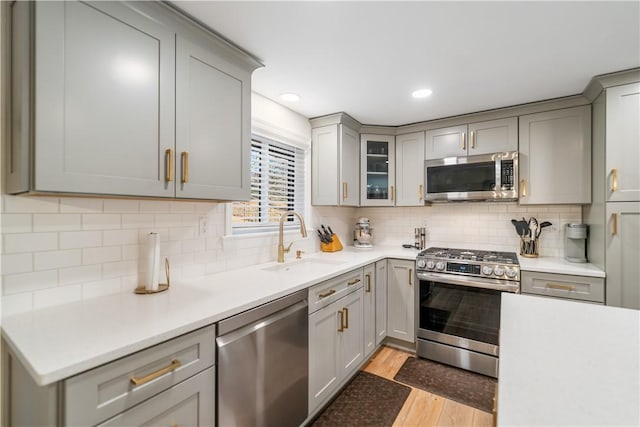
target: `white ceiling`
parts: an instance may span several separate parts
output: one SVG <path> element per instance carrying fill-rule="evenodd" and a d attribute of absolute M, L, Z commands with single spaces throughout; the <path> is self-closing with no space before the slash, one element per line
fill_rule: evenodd
<path fill-rule="evenodd" d="M 309 118 L 344 111 L 364 124 L 399 125 L 581 93 L 591 78 L 596 75 L 640 66 L 640 2 L 371 2 L 367 1 L 345 2 L 257 2 L 181 1 L 174 4 L 262 60 L 265 66 L 253 73 L 253 90 Z M 411 98 L 410 93 L 417 88 L 432 88 L 433 96 L 419 100 Z M 294 92 L 302 96 L 298 102 L 284 102 L 278 96 L 284 92 Z"/>

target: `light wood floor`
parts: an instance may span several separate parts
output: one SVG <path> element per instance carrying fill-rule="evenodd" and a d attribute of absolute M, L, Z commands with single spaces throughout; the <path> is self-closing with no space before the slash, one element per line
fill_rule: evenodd
<path fill-rule="evenodd" d="M 486 427 L 494 426 L 491 414 L 422 390 L 412 387 L 411 392 L 392 427 L 409 426 L 418 426 L 422 427 L 437 426 L 456 426 L 467 427 L 471 426 Z M 411 354 L 385 346 L 381 348 L 363 368 L 364 371 L 392 380 L 406 359 Z"/>

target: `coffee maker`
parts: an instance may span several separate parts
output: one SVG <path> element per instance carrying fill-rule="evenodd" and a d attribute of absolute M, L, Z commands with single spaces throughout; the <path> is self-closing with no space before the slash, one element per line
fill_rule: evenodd
<path fill-rule="evenodd" d="M 587 263 L 587 248 L 588 226 L 584 224 L 571 223 L 566 225 L 565 230 L 565 259 L 570 262 L 581 263 Z"/>

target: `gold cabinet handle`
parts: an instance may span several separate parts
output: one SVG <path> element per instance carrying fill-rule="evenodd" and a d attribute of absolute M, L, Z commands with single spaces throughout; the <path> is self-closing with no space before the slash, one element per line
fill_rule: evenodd
<path fill-rule="evenodd" d="M 173 181 L 174 177 L 174 160 L 173 149 L 169 148 L 165 150 L 165 159 L 166 165 L 165 163 L 166 171 L 166 182 L 170 182 Z"/>
<path fill-rule="evenodd" d="M 413 271 L 412 269 L 409 269 L 409 285 L 411 286 L 413 285 L 412 281 Z"/>
<path fill-rule="evenodd" d="M 466 150 L 466 133 L 464 132 L 462 132 L 462 144 L 461 148 L 462 150 Z"/>
<path fill-rule="evenodd" d="M 349 327 L 349 313 L 348 308 L 344 307 L 343 310 L 345 314 L 345 324 L 344 329 L 348 329 Z"/>
<path fill-rule="evenodd" d="M 618 231 L 618 224 L 617 217 L 618 217 L 617 213 L 612 213 L 612 227 L 613 225 L 612 232 L 612 236 L 613 236 L 617 235 Z"/>
<path fill-rule="evenodd" d="M 419 201 L 422 201 L 423 199 L 423 186 L 421 183 L 419 186 L 418 193 L 419 197 Z"/>
<path fill-rule="evenodd" d="M 339 321 L 340 325 L 338 329 L 338 332 L 343 332 L 345 328 L 344 325 L 344 314 L 342 310 L 339 310 L 337 313 L 339 317 Z"/>
<path fill-rule="evenodd" d="M 348 196 L 348 184 L 347 182 L 343 182 L 343 200 L 345 200 Z"/>
<path fill-rule="evenodd" d="M 337 292 L 333 289 L 330 289 L 329 291 L 323 294 L 318 294 L 319 298 L 325 298 L 336 293 Z"/>
<path fill-rule="evenodd" d="M 618 189 L 618 177 L 617 168 L 613 168 L 611 173 L 612 177 L 612 185 L 611 190 L 612 192 L 616 192 Z"/>
<path fill-rule="evenodd" d="M 360 282 L 360 279 L 358 278 L 348 282 L 347 285 L 350 286 L 356 284 Z"/>
<path fill-rule="evenodd" d="M 366 292 L 371 292 L 371 274 L 366 274 L 365 276 L 367 280 L 366 282 L 365 291 Z"/>
<path fill-rule="evenodd" d="M 471 148 L 474 149 L 475 149 L 475 132 L 473 131 L 470 132 Z"/>
<path fill-rule="evenodd" d="M 149 382 L 161 376 L 173 371 L 181 366 L 181 362 L 176 359 L 171 361 L 170 365 L 152 373 L 141 378 L 131 377 L 130 382 L 135 386 L 139 386 Z"/>
<path fill-rule="evenodd" d="M 521 185 L 520 193 L 521 197 L 526 197 L 527 195 L 526 179 L 522 179 L 520 183 Z"/>
<path fill-rule="evenodd" d="M 391 198 L 390 200 L 393 201 L 395 200 L 395 195 L 394 186 L 390 186 Z"/>
<path fill-rule="evenodd" d="M 546 286 L 547 288 L 561 290 L 571 291 L 575 291 L 576 287 L 572 285 L 566 285 L 548 282 L 547 281 Z"/>
<path fill-rule="evenodd" d="M 185 151 L 181 153 L 182 167 L 182 183 L 187 183 L 189 180 L 189 153 Z"/>

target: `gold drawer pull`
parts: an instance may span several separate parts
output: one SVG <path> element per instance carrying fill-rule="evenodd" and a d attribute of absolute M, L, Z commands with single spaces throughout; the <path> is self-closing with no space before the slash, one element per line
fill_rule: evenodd
<path fill-rule="evenodd" d="M 572 285 L 566 285 L 548 282 L 546 285 L 547 288 L 561 290 L 571 291 L 575 291 L 576 287 Z"/>
<path fill-rule="evenodd" d="M 474 149 L 475 149 L 475 133 L 476 132 L 472 131 L 470 133 L 471 144 L 471 148 Z"/>
<path fill-rule="evenodd" d="M 343 182 L 343 200 L 347 199 L 348 195 L 348 184 L 347 182 Z"/>
<path fill-rule="evenodd" d="M 161 376 L 173 371 L 181 366 L 181 362 L 176 359 L 171 361 L 170 365 L 157 371 L 150 374 L 141 378 L 132 377 L 130 380 L 134 386 L 139 386 L 149 382 Z"/>
<path fill-rule="evenodd" d="M 349 327 L 349 312 L 347 307 L 343 308 L 343 312 L 345 313 L 345 324 L 344 329 L 348 329 Z"/>
<path fill-rule="evenodd" d="M 610 235 L 614 236 L 618 234 L 618 224 L 617 217 L 618 217 L 617 213 L 613 213 L 612 216 L 612 225 L 613 227 L 612 234 Z"/>
<path fill-rule="evenodd" d="M 185 151 L 181 153 L 182 163 L 182 183 L 187 183 L 189 180 L 189 153 Z"/>
<path fill-rule="evenodd" d="M 419 201 L 422 201 L 423 199 L 423 185 L 421 184 L 420 183 L 418 192 L 419 196 Z"/>
<path fill-rule="evenodd" d="M 350 286 L 356 284 L 360 282 L 360 279 L 358 278 L 348 282 L 347 285 Z"/>
<path fill-rule="evenodd" d="M 339 310 L 337 313 L 339 317 L 339 321 L 340 325 L 338 329 L 338 332 L 343 332 L 345 328 L 344 325 L 344 314 L 342 310 Z"/>
<path fill-rule="evenodd" d="M 521 181 L 521 192 L 520 192 L 521 197 L 526 197 L 527 195 L 527 190 L 526 181 L 527 180 L 523 179 Z"/>
<path fill-rule="evenodd" d="M 410 286 L 413 285 L 412 281 L 413 271 L 412 269 L 409 269 L 409 284 Z"/>
<path fill-rule="evenodd" d="M 167 148 L 165 152 L 166 164 L 166 182 L 170 182 L 173 181 L 174 177 L 174 158 L 173 151 L 171 148 Z"/>
<path fill-rule="evenodd" d="M 611 173 L 612 175 L 612 185 L 611 190 L 612 192 L 616 192 L 618 189 L 618 179 L 617 168 L 613 168 Z"/>
<path fill-rule="evenodd" d="M 325 298 L 336 293 L 336 291 L 332 289 L 327 292 L 323 294 L 319 294 L 319 298 Z"/>
<path fill-rule="evenodd" d="M 366 274 L 365 276 L 367 279 L 367 284 L 365 288 L 365 292 L 371 292 L 371 274 Z"/>
<path fill-rule="evenodd" d="M 466 134 L 464 131 L 462 134 L 462 144 L 461 148 L 462 150 L 466 150 Z"/>

